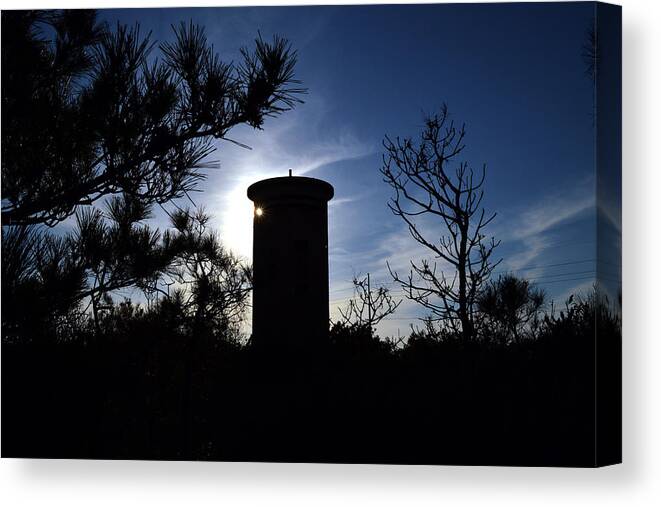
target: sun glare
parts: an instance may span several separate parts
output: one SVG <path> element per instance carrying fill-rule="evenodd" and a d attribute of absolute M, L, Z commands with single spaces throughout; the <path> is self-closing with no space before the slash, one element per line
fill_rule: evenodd
<path fill-rule="evenodd" d="M 230 189 L 218 194 L 214 202 L 217 208 L 210 210 L 219 220 L 221 233 L 225 246 L 234 253 L 250 262 L 252 258 L 253 234 L 253 226 L 255 221 L 268 215 L 268 211 L 247 197 L 246 190 L 253 183 L 273 176 L 275 171 L 266 172 L 253 170 L 249 167 L 242 167 L 243 172 L 237 180 L 233 181 Z"/>

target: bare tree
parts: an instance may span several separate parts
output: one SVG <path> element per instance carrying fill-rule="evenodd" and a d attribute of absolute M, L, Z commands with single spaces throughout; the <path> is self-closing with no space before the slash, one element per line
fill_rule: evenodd
<path fill-rule="evenodd" d="M 437 261 L 422 260 L 418 263 L 411 261 L 411 270 L 408 276 L 402 277 L 388 265 L 394 280 L 400 284 L 408 297 L 422 305 L 431 312 L 433 320 L 441 320 L 468 341 L 474 337 L 474 304 L 482 287 L 499 261 L 492 262 L 491 257 L 499 242 L 492 237 L 486 242 L 485 229 L 497 214 L 487 214 L 481 206 L 486 167 L 476 172 L 465 162 L 457 160 L 464 147 L 465 127 L 457 128 L 449 118 L 445 104 L 438 113 L 427 118 L 418 143 L 409 138 L 392 140 L 387 135 L 383 143 L 386 150 L 381 171 L 385 180 L 395 192 L 388 205 L 392 212 L 406 223 L 413 239 L 431 251 L 434 257 L 449 267 L 452 273 L 437 268 Z M 442 230 L 437 240 L 432 234 L 424 233 L 422 220 L 432 219 L 432 227 L 441 226 Z"/>
<path fill-rule="evenodd" d="M 353 281 L 354 289 L 354 298 L 351 299 L 345 309 L 338 309 L 342 317 L 343 321 L 346 325 L 367 326 L 372 331 L 376 325 L 386 317 L 394 313 L 401 303 L 401 300 L 397 301 L 391 296 L 388 289 L 381 286 L 374 290 L 371 288 L 369 272 L 366 277 L 362 278 L 354 277 Z"/>

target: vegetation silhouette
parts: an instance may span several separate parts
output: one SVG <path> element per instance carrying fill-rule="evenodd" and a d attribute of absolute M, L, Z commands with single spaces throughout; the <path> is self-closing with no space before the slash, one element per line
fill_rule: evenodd
<path fill-rule="evenodd" d="M 257 37 L 254 49 L 243 49 L 240 64 L 224 63 L 209 44 L 203 28 L 189 23 L 173 27 L 176 41 L 159 44 L 160 59 L 152 55 L 155 44 L 138 28 L 118 24 L 114 30 L 99 22 L 94 10 L 66 10 L 62 11 L 2 11 L 2 97 L 2 173 L 3 186 L 2 225 L 57 224 L 74 214 L 80 205 L 90 205 L 108 195 L 122 194 L 143 205 L 162 204 L 191 192 L 204 177 L 200 170 L 207 166 L 213 139 L 229 140 L 231 128 L 244 124 L 260 129 L 266 117 L 275 116 L 294 107 L 303 91 L 293 77 L 297 56 L 286 39 L 275 37 L 271 43 Z"/>
<path fill-rule="evenodd" d="M 2 342 L 3 456 L 134 459 L 240 460 L 405 463 L 594 466 L 595 335 L 601 348 L 600 367 L 616 366 L 621 331 L 619 318 L 596 294 L 585 299 L 573 298 L 560 313 L 543 315 L 535 332 L 515 342 L 487 336 L 468 342 L 448 329 L 418 330 L 403 344 L 380 339 L 366 324 L 336 324 L 331 328 L 329 344 L 321 349 L 265 353 L 240 341 L 214 320 L 196 328 L 195 319 L 175 298 L 163 298 L 149 308 L 126 301 L 112 306 L 101 319 L 99 337 L 89 316 L 58 332 L 58 340 Z"/>
<path fill-rule="evenodd" d="M 372 332 L 375 330 L 375 326 L 385 318 L 393 314 L 401 304 L 402 300 L 397 300 L 390 294 L 390 290 L 382 286 L 372 290 L 369 272 L 365 277 L 354 276 L 353 280 L 354 292 L 354 297 L 348 301 L 346 308 L 339 308 L 338 310 L 341 316 L 341 323 L 349 327 L 360 328 L 365 327 Z"/>
<path fill-rule="evenodd" d="M 620 314 L 599 290 L 570 297 L 561 311 L 546 305 L 546 295 L 530 281 L 507 274 L 493 280 L 495 239 L 486 240 L 486 228 L 494 216 L 481 209 L 484 175 L 461 162 L 450 168 L 463 149 L 464 129 L 454 127 L 445 108 L 427 120 L 419 142 L 386 138 L 383 177 L 396 193 L 389 206 L 407 225 L 412 237 L 451 267 L 451 276 L 424 261 L 414 262 L 408 278 L 391 272 L 407 298 L 431 313 L 407 338 L 379 337 L 375 325 L 396 312 L 401 303 L 384 287 L 372 288 L 369 277 L 354 279 L 355 296 L 330 328 L 328 340 L 256 346 L 240 331 L 250 309 L 252 268 L 224 247 L 204 210 L 170 209 L 171 228 L 161 232 L 145 224 L 155 206 L 164 205 L 196 188 L 212 139 L 226 139 L 232 127 L 243 123 L 260 129 L 265 118 L 294 107 L 302 90 L 292 76 L 297 55 L 283 38 L 267 43 L 260 38 L 238 67 L 222 63 L 208 45 L 202 29 L 189 24 L 175 28 L 175 43 L 159 45 L 164 60 L 157 64 L 147 56 L 153 45 L 134 28 L 102 26 L 91 11 L 2 12 L 2 160 L 2 456 L 11 457 L 448 464 L 594 466 L 619 461 L 619 404 L 607 394 L 619 391 Z M 415 217 L 432 217 L 444 233 L 438 242 L 430 242 Z M 143 292 L 146 303 L 115 299 L 124 287 Z M 44 230 L 72 216 L 72 232 L 57 234 Z M 597 377 L 596 365 L 613 375 Z"/>
<path fill-rule="evenodd" d="M 485 229 L 497 214 L 488 214 L 481 207 L 486 168 L 477 173 L 465 162 L 456 161 L 464 149 L 465 127 L 457 128 L 444 104 L 439 113 L 428 117 L 417 144 L 410 138 L 392 140 L 387 136 L 384 141 L 385 153 L 381 171 L 385 180 L 395 192 L 388 205 L 391 211 L 404 221 L 412 238 L 427 249 L 437 259 L 451 268 L 453 274 L 449 277 L 444 270 L 424 259 L 417 263 L 411 260 L 411 270 L 408 277 L 403 277 L 388 267 L 394 280 L 406 291 L 407 297 L 417 302 L 430 312 L 430 319 L 461 333 L 466 341 L 475 338 L 474 305 L 482 287 L 500 261 L 493 261 L 492 256 L 499 242 L 493 238 L 485 242 Z M 424 218 L 431 218 L 433 232 L 426 234 L 420 221 Z M 436 241 L 436 230 L 439 225 L 445 231 Z"/>
<path fill-rule="evenodd" d="M 293 76 L 297 57 L 287 40 L 276 36 L 271 43 L 257 37 L 253 51 L 243 48 L 239 64 L 223 63 L 206 39 L 204 29 L 191 23 L 173 27 L 175 41 L 158 44 L 161 58 L 152 55 L 155 44 L 136 27 L 117 25 L 114 30 L 97 20 L 96 10 L 67 10 L 59 11 L 2 11 L 2 185 L 3 254 L 12 258 L 3 270 L 3 329 L 11 340 L 17 326 L 37 327 L 41 321 L 26 317 L 26 307 L 62 322 L 76 318 L 81 300 L 89 301 L 98 335 L 99 313 L 110 307 L 112 293 L 123 288 L 136 288 L 149 295 L 158 290 L 158 280 L 172 273 L 172 266 L 186 262 L 182 246 L 189 249 L 189 260 L 205 252 L 190 249 L 209 246 L 172 237 L 168 231 L 161 233 L 144 222 L 153 215 L 153 207 L 171 204 L 177 212 L 166 211 L 173 219 L 175 232 L 182 216 L 173 199 L 190 196 L 204 178 L 203 169 L 216 166 L 208 162 L 215 139 L 226 140 L 232 128 L 244 124 L 260 130 L 266 117 L 276 116 L 293 108 L 305 91 Z M 76 219 L 73 233 L 55 235 L 42 226 L 55 226 L 69 218 Z M 46 334 L 34 329 L 23 335 L 36 339 Z"/>
<path fill-rule="evenodd" d="M 500 275 L 497 280 L 489 282 L 479 295 L 476 302 L 482 333 L 489 335 L 491 339 L 497 340 L 504 344 L 508 344 L 512 341 L 518 343 L 522 340 L 534 337 L 539 328 L 541 311 L 545 303 L 546 297 L 545 293 L 530 282 L 510 274 Z"/>

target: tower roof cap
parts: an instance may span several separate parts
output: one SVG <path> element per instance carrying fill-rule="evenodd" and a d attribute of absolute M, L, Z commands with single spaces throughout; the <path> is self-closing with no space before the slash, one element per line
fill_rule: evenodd
<path fill-rule="evenodd" d="M 329 201 L 334 196 L 334 189 L 332 185 L 325 181 L 313 178 L 296 176 L 286 176 L 261 180 L 249 186 L 247 190 L 247 194 L 248 198 L 255 202 L 262 202 L 274 199 L 312 199 L 322 201 Z"/>

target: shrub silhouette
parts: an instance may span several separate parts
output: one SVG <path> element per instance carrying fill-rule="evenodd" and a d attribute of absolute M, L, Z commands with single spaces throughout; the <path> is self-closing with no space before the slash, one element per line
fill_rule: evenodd
<path fill-rule="evenodd" d="M 173 245 L 168 235 L 145 225 L 155 206 L 163 206 L 197 188 L 217 140 L 227 140 L 232 128 L 243 125 L 261 130 L 265 119 L 292 109 L 305 91 L 294 77 L 297 55 L 287 40 L 277 37 L 265 42 L 258 33 L 253 49 L 243 48 L 238 64 L 223 62 L 211 47 L 202 28 L 191 23 L 174 26 L 175 42 L 157 45 L 162 58 L 153 60 L 156 43 L 140 34 L 139 25 L 110 27 L 98 21 L 95 10 L 58 10 L 54 11 L 2 11 L 2 196 L 3 284 L 3 339 L 35 340 L 54 339 L 53 329 L 75 327 L 78 321 L 87 320 L 85 304 L 89 301 L 95 335 L 101 335 L 100 321 L 112 307 L 112 294 L 119 289 L 136 288 L 152 298 L 159 289 L 159 280 L 171 270 L 173 262 L 185 262 L 180 240 Z M 205 276 L 191 285 L 198 296 L 215 291 L 214 276 Z M 46 231 L 42 226 L 56 226 L 68 218 L 75 218 L 75 231 L 68 233 Z M 225 316 L 244 303 L 244 296 L 222 305 Z M 243 277 L 240 267 L 227 265 L 235 280 Z"/>
<path fill-rule="evenodd" d="M 125 302 L 113 304 L 100 321 L 103 340 L 89 342 L 94 324 L 84 320 L 64 334 L 39 342 L 3 341 L 3 384 L 3 456 L 320 461 L 412 463 L 553 464 L 590 466 L 594 457 L 594 375 L 595 333 L 609 355 L 600 359 L 612 362 L 620 339 L 619 318 L 604 298 L 594 294 L 586 298 L 572 298 L 560 313 L 546 315 L 533 335 L 524 340 L 468 342 L 459 337 L 443 337 L 420 330 L 397 348 L 371 333 L 367 326 L 334 325 L 327 347 L 320 351 L 266 355 L 220 331 L 210 334 L 186 323 L 187 318 L 176 300 L 165 298 L 148 308 Z"/>
<path fill-rule="evenodd" d="M 540 323 L 541 311 L 546 299 L 544 292 L 528 281 L 509 274 L 499 276 L 497 280 L 489 282 L 477 298 L 477 310 L 481 320 L 480 326 L 486 339 L 493 340 L 506 344 L 512 341 L 519 343 L 522 339 L 533 337 Z"/>

